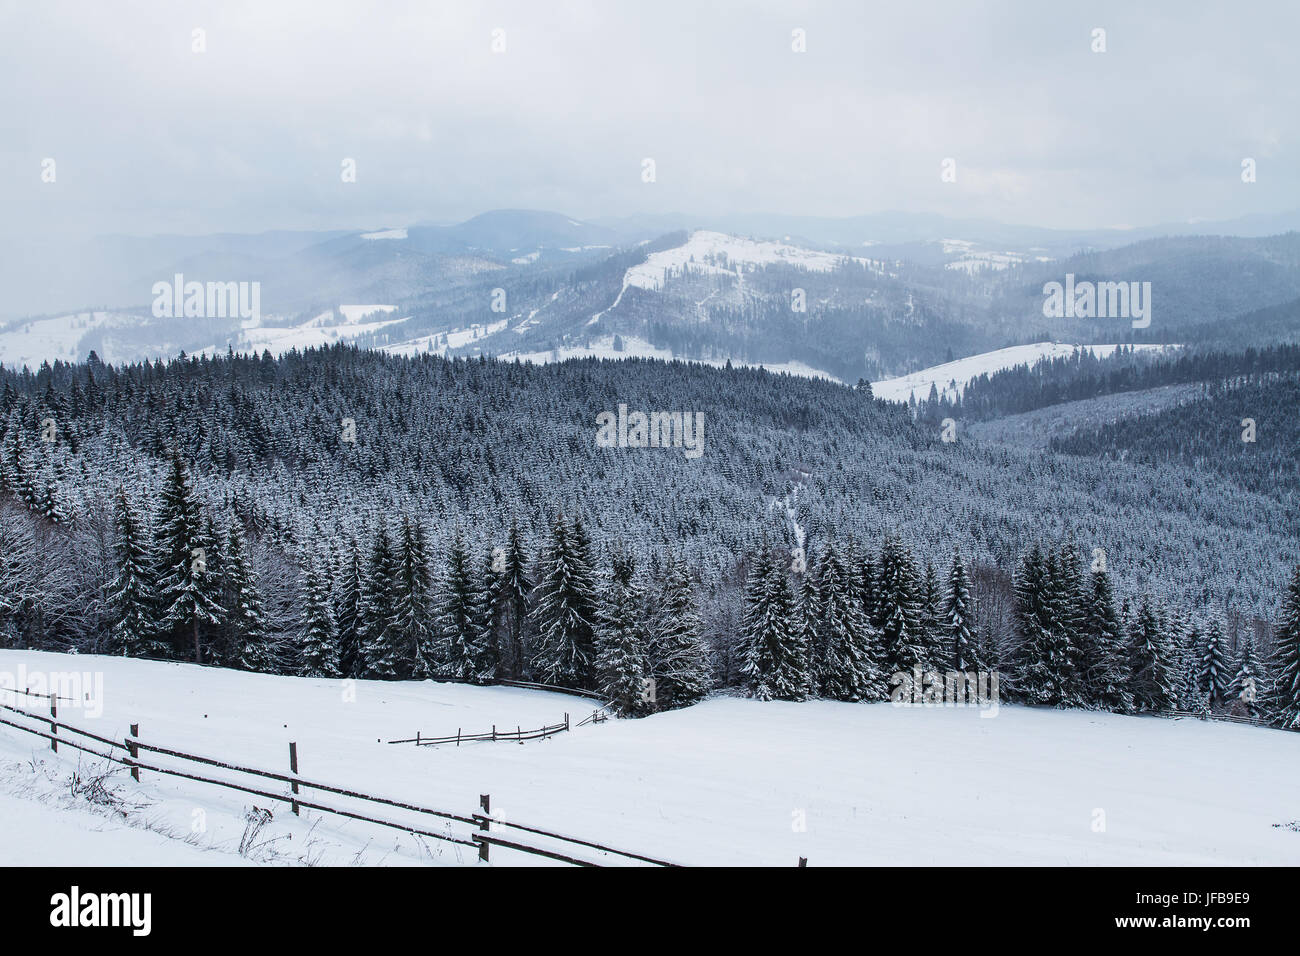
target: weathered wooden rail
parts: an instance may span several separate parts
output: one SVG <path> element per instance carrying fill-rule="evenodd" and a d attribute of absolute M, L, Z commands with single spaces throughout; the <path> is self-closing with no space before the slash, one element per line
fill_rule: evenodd
<path fill-rule="evenodd" d="M 6 687 L 3 692 L 51 700 L 51 712 L 48 716 L 0 703 L 0 724 L 49 741 L 53 750 L 61 744 L 127 769 L 137 782 L 142 772 L 156 773 L 244 793 L 270 801 L 286 803 L 295 815 L 305 808 L 477 849 L 479 860 L 489 861 L 492 846 L 585 867 L 598 867 L 605 864 L 573 855 L 567 848 L 579 847 L 643 864 L 669 867 L 679 864 L 490 815 L 490 795 L 480 795 L 480 812 L 465 815 L 303 778 L 298 772 L 297 743 L 290 743 L 290 773 L 284 773 L 242 765 L 155 744 L 141 738 L 138 724 L 131 724 L 129 735 L 120 740 L 99 735 L 58 719 L 54 697 Z M 305 789 L 448 822 L 444 830 L 431 829 L 431 824 L 415 825 L 304 798 Z M 238 782 L 164 764 L 162 760 L 142 760 L 142 753 L 255 778 Z M 557 847 L 538 846 L 491 833 L 492 826 L 518 830 L 561 845 Z M 450 826 L 453 822 L 474 828 L 465 834 L 451 832 Z M 282 790 L 271 789 L 257 780 L 284 785 Z M 554 725 L 568 730 L 568 714 L 565 725 Z"/>

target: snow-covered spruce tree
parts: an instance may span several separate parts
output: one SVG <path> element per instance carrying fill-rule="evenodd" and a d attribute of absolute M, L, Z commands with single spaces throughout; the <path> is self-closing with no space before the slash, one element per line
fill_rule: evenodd
<path fill-rule="evenodd" d="M 479 602 L 482 660 L 486 673 L 485 680 L 494 681 L 506 678 L 508 663 L 504 655 L 508 649 L 508 638 L 504 633 L 502 617 L 504 604 L 500 599 L 500 593 L 504 585 L 503 562 L 498 560 L 493 548 L 489 547 L 480 558 L 476 581 L 479 591 Z"/>
<path fill-rule="evenodd" d="M 1205 644 L 1200 653 L 1198 677 L 1199 685 L 1206 696 L 1211 710 L 1222 707 L 1227 697 L 1228 686 L 1231 680 L 1231 669 L 1223 637 L 1221 624 L 1216 616 L 1211 616 Z"/>
<path fill-rule="evenodd" d="M 1089 705 L 1117 712 L 1128 712 L 1134 705 L 1130 694 L 1124 638 L 1116 611 L 1109 571 L 1102 565 L 1091 571 L 1083 606 L 1083 617 L 1080 628 L 1078 652 L 1083 698 Z"/>
<path fill-rule="evenodd" d="M 173 455 L 170 468 L 162 488 L 155 533 L 156 577 L 159 583 L 159 632 L 168 636 L 174 653 L 183 657 L 188 649 L 196 663 L 204 662 L 204 644 L 223 621 L 220 577 L 208 571 L 209 551 L 215 551 L 216 543 L 204 537 L 200 505 L 179 455 Z"/>
<path fill-rule="evenodd" d="M 754 560 L 747 585 L 744 625 L 744 645 L 741 672 L 752 695 L 759 700 L 803 700 L 808 681 L 806 670 L 807 653 L 804 646 L 802 629 L 796 615 L 795 599 L 784 562 L 773 557 L 765 546 Z"/>
<path fill-rule="evenodd" d="M 391 537 L 386 527 L 381 525 L 376 532 L 370 551 L 359 613 L 359 633 L 362 651 L 364 676 L 379 679 L 398 679 L 409 674 L 414 662 L 402 659 L 395 641 L 390 639 L 390 612 L 395 603 L 396 593 L 397 561 Z"/>
<path fill-rule="evenodd" d="M 887 681 L 895 674 L 903 673 L 911 677 L 918 666 L 924 673 L 930 668 L 925 637 L 922 630 L 922 612 L 914 560 L 909 550 L 898 538 L 887 537 L 882 548 L 879 565 L 879 581 L 877 591 L 877 626 L 881 633 L 882 659 L 882 673 Z"/>
<path fill-rule="evenodd" d="M 1062 707 L 1079 706 L 1081 699 L 1075 665 L 1078 653 L 1072 641 L 1075 599 L 1071 586 L 1071 574 L 1063 568 L 1061 556 L 1053 552 L 1045 556 L 1036 544 L 1022 561 L 1013 583 L 1015 594 L 1014 618 L 1017 643 L 1014 654 L 1014 693 L 1027 703 Z"/>
<path fill-rule="evenodd" d="M 974 630 L 974 611 L 968 578 L 959 549 L 954 549 L 953 558 L 942 612 L 941 621 L 946 637 L 945 659 L 952 668 L 963 673 L 985 669 L 978 655 Z"/>
<path fill-rule="evenodd" d="M 1271 684 L 1267 699 L 1269 716 L 1279 726 L 1290 729 L 1300 729 L 1300 565 L 1293 572 L 1275 632 L 1275 649 L 1269 661 Z"/>
<path fill-rule="evenodd" d="M 835 547 L 828 542 L 819 563 L 818 594 L 819 615 L 814 629 L 818 654 L 814 662 L 817 688 L 822 695 L 831 699 L 849 701 L 887 699 L 887 687 L 877 659 L 877 633 L 862 614 L 859 596 L 854 591 L 848 570 Z"/>
<path fill-rule="evenodd" d="M 932 561 L 927 560 L 920 588 L 921 612 L 921 629 L 925 644 L 925 657 L 931 669 L 942 672 L 948 668 L 949 656 L 945 630 L 942 623 L 942 601 L 943 597 L 938 574 Z"/>
<path fill-rule="evenodd" d="M 119 487 L 114 503 L 114 521 L 116 533 L 114 548 L 116 571 L 109 595 L 110 623 L 110 645 L 113 651 L 129 657 L 160 656 L 165 650 L 155 637 L 154 615 L 157 605 L 157 596 L 154 590 L 153 570 L 146 534 L 127 498 L 124 488 Z"/>
<path fill-rule="evenodd" d="M 640 587 L 636 579 L 634 560 L 630 554 L 616 553 L 612 559 L 613 570 L 601 602 L 596 631 L 596 668 L 599 691 L 623 718 L 641 716 L 654 706 L 648 688 L 649 671 L 647 663 Z"/>
<path fill-rule="evenodd" d="M 826 630 L 822 625 L 823 611 L 821 601 L 820 574 L 820 562 L 806 561 L 803 574 L 794 573 L 792 590 L 797 589 L 795 596 L 794 625 L 798 629 L 797 642 L 804 655 L 801 665 L 805 680 L 799 699 L 821 696 L 822 691 L 819 676 L 819 665 L 825 654 L 825 649 L 820 642 Z"/>
<path fill-rule="evenodd" d="M 1243 640 L 1236 665 L 1233 678 L 1228 687 L 1227 694 L 1227 703 L 1235 707 L 1239 702 L 1249 715 L 1257 717 L 1261 714 L 1259 702 L 1265 688 L 1266 681 L 1263 667 L 1257 656 L 1253 637 L 1249 635 Z"/>
<path fill-rule="evenodd" d="M 233 662 L 239 669 L 268 673 L 276 672 L 276 662 L 269 640 L 267 623 L 261 594 L 256 585 L 251 558 L 238 522 L 232 522 L 223 559 L 225 592 L 228 603 L 225 610 L 230 645 L 236 654 Z"/>
<path fill-rule="evenodd" d="M 541 682 L 582 689 L 590 688 L 593 682 L 594 660 L 594 622 L 596 610 L 596 588 L 584 531 L 577 521 L 572 527 L 558 514 L 552 524 L 550 538 L 542 555 L 531 600 L 536 639 L 532 660 L 532 672 Z"/>
<path fill-rule="evenodd" d="M 326 581 L 319 567 L 313 562 L 308 567 L 303 577 L 301 601 L 303 609 L 303 630 L 300 649 L 301 663 L 300 675 L 308 677 L 340 677 L 337 635 Z"/>
<path fill-rule="evenodd" d="M 203 519 L 203 539 L 208 543 L 204 555 L 206 577 L 217 584 L 216 598 L 222 609 L 221 622 L 208 637 L 205 643 L 205 660 L 214 666 L 238 667 L 240 641 L 234 633 L 236 625 L 231 616 L 230 609 L 234 606 L 225 565 L 225 555 L 227 544 L 224 533 L 219 529 L 213 516 L 208 512 Z"/>
<path fill-rule="evenodd" d="M 339 667 L 341 676 L 348 678 L 358 678 L 362 676 L 363 656 L 361 652 L 360 633 L 360 606 L 362 598 L 363 581 L 360 551 L 356 541 L 352 539 L 348 547 L 338 587 L 338 596 L 335 614 L 337 637 L 339 649 Z"/>
<path fill-rule="evenodd" d="M 1042 607 L 1045 596 L 1045 563 L 1040 546 L 1036 544 L 1023 557 L 1013 578 L 1014 603 L 1013 612 L 1014 649 L 1012 655 L 1013 681 L 1011 689 L 1016 697 L 1027 702 L 1039 703 L 1048 692 L 1041 662 L 1048 637 L 1044 632 L 1042 621 L 1045 615 Z"/>
<path fill-rule="evenodd" d="M 524 678 L 528 657 L 527 643 L 529 615 L 529 598 L 533 585 L 529 577 L 527 557 L 517 523 L 512 522 L 504 555 L 504 570 L 496 576 L 493 598 L 494 604 L 492 616 L 498 631 L 497 642 L 501 656 L 503 677 L 516 680 Z"/>
<path fill-rule="evenodd" d="M 878 578 L 877 568 L 872 559 L 869 549 L 863 549 L 857 563 L 857 571 L 855 577 L 858 588 L 861 608 L 865 619 L 870 623 L 878 625 L 879 621 L 877 604 Z"/>
<path fill-rule="evenodd" d="M 1200 630 L 1194 621 L 1190 621 L 1180 630 L 1176 628 L 1171 629 L 1170 638 L 1175 664 L 1173 669 L 1176 688 L 1175 705 L 1179 710 L 1199 714 L 1208 714 L 1210 706 L 1208 696 L 1201 688 L 1200 669 L 1201 642 Z"/>
<path fill-rule="evenodd" d="M 652 663 L 656 703 L 659 709 L 672 709 L 691 705 L 703 699 L 712 688 L 712 658 L 704 638 L 695 595 L 695 588 L 684 563 L 674 557 L 669 562 L 654 623 Z"/>
<path fill-rule="evenodd" d="M 1136 708 L 1143 711 L 1161 712 L 1173 709 L 1177 698 L 1174 652 L 1166 634 L 1162 631 L 1157 614 L 1148 601 L 1144 598 L 1131 628 L 1128 652 L 1130 676 L 1130 691 Z"/>
<path fill-rule="evenodd" d="M 445 574 L 440 584 L 437 602 L 437 647 L 436 673 L 442 676 L 478 682 L 490 680 L 492 675 L 482 673 L 485 636 L 483 627 L 482 594 L 474 573 L 473 560 L 462 536 L 457 533 L 448 551 Z"/>
<path fill-rule="evenodd" d="M 434 599 L 430 567 L 431 563 L 427 538 L 420 521 L 404 515 L 397 537 L 395 553 L 395 572 L 392 582 L 392 598 L 388 626 L 388 640 L 394 657 L 408 668 L 399 670 L 400 675 L 422 679 L 433 676 L 436 671 L 437 639 L 432 622 Z"/>

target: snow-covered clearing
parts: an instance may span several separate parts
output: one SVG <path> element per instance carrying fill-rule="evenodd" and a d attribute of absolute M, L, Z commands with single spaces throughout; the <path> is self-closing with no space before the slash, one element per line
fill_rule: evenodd
<path fill-rule="evenodd" d="M 928 368 L 903 376 L 872 383 L 873 396 L 891 401 L 906 402 L 913 394 L 918 402 L 927 399 L 932 385 L 936 387 L 941 397 L 958 398 L 972 379 L 1023 364 L 1033 365 L 1041 359 L 1066 357 L 1081 348 L 1100 358 L 1109 357 L 1118 346 L 1114 344 L 1092 345 L 1080 345 L 1063 343 L 1034 343 L 982 353 Z M 1139 344 L 1132 347 L 1139 351 L 1178 349 L 1180 345 Z"/>
<path fill-rule="evenodd" d="M 627 358 L 650 358 L 670 361 L 674 359 L 723 368 L 729 360 L 734 367 L 763 368 L 775 374 L 783 373 L 804 378 L 819 378 L 837 383 L 841 381 L 831 374 L 798 361 L 778 363 L 741 361 L 737 359 L 688 359 L 675 356 L 671 350 L 658 347 L 639 337 L 627 335 L 622 336 L 623 350 L 615 350 L 613 334 L 593 340 L 592 345 L 564 347 L 544 351 L 526 352 L 514 351 L 502 353 L 499 358 L 509 361 L 516 359 L 529 363 L 544 364 L 578 358 L 622 359 Z"/>
<path fill-rule="evenodd" d="M 769 240 L 756 240 L 705 230 L 692 232 L 686 242 L 679 246 L 651 254 L 644 262 L 627 270 L 624 285 L 655 291 L 663 287 L 669 276 L 686 268 L 717 274 L 735 274 L 738 265 L 765 266 L 783 264 L 820 272 L 828 271 L 849 262 L 866 265 L 879 271 L 883 266 L 874 260 L 834 254 Z"/>
<path fill-rule="evenodd" d="M 60 711 L 64 719 L 116 740 L 136 721 L 146 742 L 283 773 L 289 740 L 298 742 L 301 777 L 460 813 L 475 811 L 479 793 L 491 793 L 494 812 L 513 820 L 690 864 L 793 865 L 803 855 L 813 864 L 1300 864 L 1300 833 L 1284 827 L 1300 817 L 1300 735 L 1238 725 L 1003 707 L 990 719 L 974 709 L 935 709 L 831 703 L 764 703 L 725 697 L 646 719 L 586 725 L 543 741 L 418 748 L 379 740 L 510 726 L 534 727 L 591 712 L 591 701 L 548 692 L 413 682 L 357 682 L 350 702 L 344 682 L 259 675 L 187 665 L 0 650 L 0 672 L 103 672 L 103 716 L 91 721 L 70 705 Z M 243 863 L 237 851 L 247 808 L 269 800 L 147 772 L 138 786 L 121 772 L 115 778 L 121 798 L 148 805 L 131 826 L 54 799 L 55 785 L 32 780 L 66 777 L 79 759 L 68 747 L 53 755 L 41 739 L 0 726 L 0 761 L 7 779 L 0 796 L 7 827 L 0 839 L 0 862 Z M 298 819 L 277 802 L 252 859 L 279 863 L 473 863 L 475 851 L 305 809 Z M 496 848 L 492 865 L 541 865 L 548 861 Z M 39 776 L 23 766 L 34 759 L 46 764 Z"/>
<path fill-rule="evenodd" d="M 45 361 L 53 362 L 60 359 L 68 362 L 85 361 L 87 351 L 81 347 L 82 339 L 96 331 L 107 332 L 118 329 L 128 329 L 145 321 L 139 316 L 121 312 L 86 311 L 59 316 L 16 321 L 0 328 L 0 364 L 12 369 L 20 369 L 25 365 L 35 370 Z M 99 357 L 106 362 L 121 361 L 122 357 L 113 349 L 111 334 L 99 344 Z"/>

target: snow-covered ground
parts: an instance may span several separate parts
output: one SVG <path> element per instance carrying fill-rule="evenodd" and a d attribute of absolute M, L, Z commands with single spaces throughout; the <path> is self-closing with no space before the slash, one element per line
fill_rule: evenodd
<path fill-rule="evenodd" d="M 622 336 L 623 351 L 614 350 L 614 335 L 610 335 L 595 339 L 592 345 L 567 347 L 535 352 L 503 352 L 499 357 L 510 362 L 515 359 L 536 364 L 544 364 L 576 358 L 602 358 L 606 359 L 651 358 L 669 361 L 675 357 L 671 350 L 658 347 L 636 336 Z M 841 381 L 831 374 L 798 361 L 779 363 L 757 363 L 731 359 L 732 366 L 762 368 L 776 374 L 784 373 L 803 378 L 818 378 L 836 382 Z M 690 362 L 721 368 L 729 361 L 725 359 L 681 359 Z"/>
<path fill-rule="evenodd" d="M 115 329 L 128 329 L 145 321 L 139 316 L 121 312 L 85 311 L 60 316 L 17 321 L 0 328 L 0 364 L 12 369 L 20 369 L 25 365 L 35 370 L 45 361 L 53 362 L 59 359 L 70 362 L 84 361 L 88 352 L 80 346 L 85 337 L 96 331 L 108 332 Z M 124 357 L 115 353 L 110 334 L 99 346 L 99 357 L 106 362 L 122 361 Z M 167 354 L 166 349 L 161 347 L 160 354 Z"/>
<path fill-rule="evenodd" d="M 351 700 L 346 682 L 256 675 L 187 665 L 0 650 L 0 673 L 84 670 L 103 673 L 103 715 L 93 720 L 66 704 L 60 715 L 107 737 L 120 738 L 134 721 L 147 741 L 230 761 L 284 772 L 289 740 L 298 742 L 301 776 L 461 813 L 475 810 L 479 793 L 491 793 L 494 812 L 510 819 L 690 864 L 793 865 L 803 855 L 813 864 L 1300 864 L 1300 833 L 1286 826 L 1300 818 L 1300 735 L 1230 724 L 1003 707 L 990 719 L 974 709 L 895 708 L 887 704 L 765 703 L 726 697 L 644 719 L 587 725 L 544 741 L 419 748 L 378 742 L 392 738 L 545 724 L 591 712 L 590 701 L 549 692 L 410 682 L 356 682 Z M 250 858 L 261 862 L 345 864 L 473 863 L 474 850 L 305 810 L 300 819 L 262 798 L 146 772 L 139 785 L 117 774 L 118 798 L 143 807 L 126 812 L 92 810 L 60 784 L 79 764 L 74 751 L 51 754 L 44 741 L 0 725 L 0 813 L 7 824 L 0 835 L 0 863 L 238 863 L 246 807 L 267 805 L 274 812 Z M 542 865 L 544 860 L 497 848 L 493 865 Z"/>
<path fill-rule="evenodd" d="M 661 289 L 669 276 L 686 268 L 717 274 L 736 274 L 736 266 L 747 265 L 762 266 L 785 264 L 823 273 L 849 261 L 867 265 L 879 270 L 883 266 L 874 260 L 848 257 L 769 240 L 754 240 L 706 230 L 692 232 L 686 242 L 679 246 L 651 254 L 644 263 L 629 268 L 625 274 L 624 287 L 632 286 L 653 291 Z"/>
<path fill-rule="evenodd" d="M 936 387 L 941 397 L 959 398 L 967 384 L 976 377 L 1023 364 L 1033 365 L 1042 358 L 1057 358 L 1069 356 L 1077 349 L 1084 349 L 1101 358 L 1109 357 L 1117 348 L 1115 344 L 1083 345 L 1059 343 L 1034 343 L 982 353 L 928 368 L 903 376 L 872 383 L 873 396 L 891 401 L 906 402 L 913 394 L 918 402 L 927 399 L 932 385 Z M 1152 344 L 1139 344 L 1132 347 L 1140 351 L 1176 349 L 1180 347 Z"/>

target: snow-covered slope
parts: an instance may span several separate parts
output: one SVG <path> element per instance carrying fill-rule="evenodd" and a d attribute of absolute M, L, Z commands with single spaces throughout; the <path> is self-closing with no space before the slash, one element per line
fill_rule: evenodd
<path fill-rule="evenodd" d="M 139 721 L 142 738 L 165 746 L 284 772 L 289 741 L 297 741 L 303 777 L 464 813 L 476 809 L 479 793 L 491 793 L 494 814 L 690 864 L 793 865 L 799 855 L 813 864 L 1300 864 L 1297 737 L 1286 732 L 1202 721 L 1002 707 L 992 719 L 973 709 L 896 708 L 888 704 L 764 703 L 726 697 L 636 721 L 610 721 L 520 745 L 513 742 L 455 747 L 389 745 L 378 740 L 552 722 L 590 712 L 591 702 L 550 692 L 414 682 L 305 680 L 175 664 L 0 650 L 0 671 L 88 670 L 103 673 L 103 717 L 86 718 L 73 706 L 60 716 L 117 739 Z M 272 803 L 273 817 L 262 838 L 276 840 L 254 856 L 267 862 L 474 863 L 474 851 L 307 810 L 297 819 Z M 152 822 L 210 851 L 200 862 L 235 861 L 246 808 L 268 800 L 147 772 L 139 785 L 118 773 L 120 796 L 147 805 L 126 819 Z M 21 839 L 5 828 L 0 858 L 12 862 L 64 861 L 88 826 L 83 813 L 56 803 L 10 818 L 33 759 L 57 779 L 77 768 L 77 756 L 65 748 L 56 757 L 40 739 L 0 726 L 0 761 L 10 780 L 0 798 L 5 818 L 23 820 Z M 175 862 L 188 851 L 136 829 L 128 862 Z M 544 861 L 508 851 L 493 851 L 493 865 L 541 865 Z M 59 855 L 39 855 L 40 845 L 63 847 Z"/>
<path fill-rule="evenodd" d="M 1113 344 L 1093 345 L 1081 345 L 1058 343 L 1038 343 L 1002 349 L 975 355 L 915 372 L 908 375 L 872 383 L 873 395 L 891 401 L 906 402 L 913 394 L 918 401 L 928 398 L 932 384 L 937 388 L 941 397 L 955 398 L 961 395 L 967 383 L 976 377 L 1023 364 L 1032 365 L 1043 358 L 1056 358 L 1069 356 L 1077 349 L 1084 349 L 1096 356 L 1104 358 L 1112 354 L 1118 346 Z M 1179 346 L 1140 344 L 1133 347 L 1140 351 L 1173 349 Z"/>
<path fill-rule="evenodd" d="M 72 362 L 85 360 L 88 350 L 81 345 L 87 337 L 97 332 L 104 333 L 99 350 L 100 358 L 107 362 L 121 361 L 123 356 L 116 354 L 111 344 L 111 331 L 117 329 L 131 329 L 146 321 L 139 316 L 118 312 L 92 311 L 14 322 L 0 329 L 0 362 L 9 368 L 21 368 L 26 365 L 35 370 L 45 361 L 61 360 Z"/>
<path fill-rule="evenodd" d="M 645 340 L 634 336 L 621 336 L 623 347 L 621 351 L 614 349 L 614 335 L 609 335 L 597 339 L 589 346 L 556 348 L 548 351 L 503 353 L 500 357 L 506 360 L 518 359 L 526 362 L 542 364 L 576 358 L 604 358 L 608 359 L 651 358 L 668 361 L 676 358 L 671 350 L 657 347 Z M 732 358 L 731 363 L 734 367 L 746 367 L 763 368 L 774 373 L 783 373 L 806 378 L 817 378 L 838 382 L 835 376 L 797 361 L 781 363 L 767 363 L 747 362 Z M 728 363 L 728 359 L 681 359 L 695 363 L 723 367 Z"/>
<path fill-rule="evenodd" d="M 690 234 L 687 241 L 679 246 L 651 254 L 644 262 L 627 270 L 624 285 L 655 291 L 661 288 L 671 275 L 687 268 L 713 274 L 740 274 L 738 270 L 746 266 L 766 266 L 783 264 L 818 272 L 828 271 L 846 262 L 856 262 L 880 269 L 880 264 L 871 259 L 852 258 L 774 241 L 749 239 L 701 229 Z"/>

